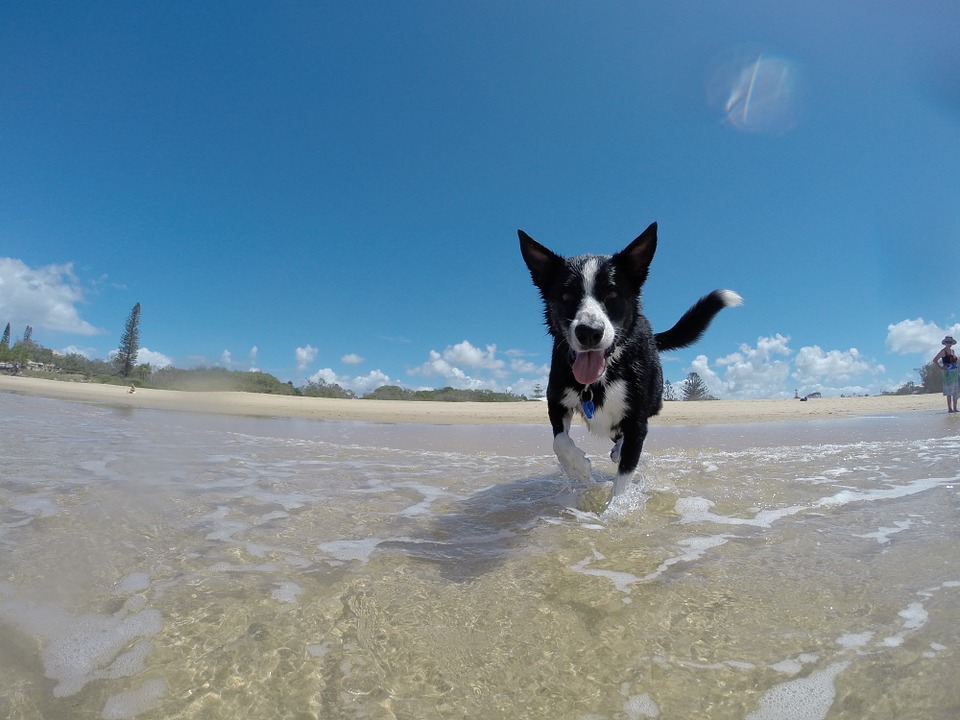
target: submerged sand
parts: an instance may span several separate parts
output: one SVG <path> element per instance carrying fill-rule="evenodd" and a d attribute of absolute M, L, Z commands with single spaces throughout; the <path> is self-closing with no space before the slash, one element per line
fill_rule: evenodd
<path fill-rule="evenodd" d="M 136 408 L 171 410 L 257 417 L 293 417 L 332 421 L 360 421 L 390 423 L 460 424 L 548 424 L 545 403 L 536 401 L 518 402 L 443 402 L 316 398 L 235 392 L 187 392 L 166 390 L 140 389 L 131 394 L 128 387 L 0 375 L 0 392 L 13 392 L 68 401 Z M 918 411 L 945 411 L 942 395 L 922 395 L 833 398 L 814 399 L 804 402 L 793 399 L 758 400 L 728 400 L 693 402 L 668 402 L 653 422 L 662 425 L 691 425 L 819 419 L 896 414 Z"/>

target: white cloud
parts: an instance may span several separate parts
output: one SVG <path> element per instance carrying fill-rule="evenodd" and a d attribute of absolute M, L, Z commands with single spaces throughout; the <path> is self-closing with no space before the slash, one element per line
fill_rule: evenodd
<path fill-rule="evenodd" d="M 524 383 L 528 383 L 532 386 L 538 383 L 545 388 L 550 369 L 549 364 L 537 364 L 525 358 L 530 357 L 538 357 L 538 354 L 527 353 L 517 349 L 510 349 L 503 352 L 509 359 L 509 370 L 515 374 L 527 377 L 519 381 L 520 384 Z M 520 391 L 513 390 L 515 393 Z"/>
<path fill-rule="evenodd" d="M 714 370 L 710 368 L 708 358 L 704 355 L 697 355 L 686 372 L 691 373 L 697 373 L 705 383 L 712 394 L 725 394 L 725 384 Z"/>
<path fill-rule="evenodd" d="M 308 381 L 316 383 L 335 384 L 352 391 L 360 395 L 364 394 L 384 385 L 394 384 L 388 376 L 379 370 L 373 370 L 365 375 L 352 377 L 345 375 L 338 375 L 332 368 L 323 368 L 307 378 Z"/>
<path fill-rule="evenodd" d="M 373 370 L 365 375 L 354 377 L 350 384 L 350 388 L 356 392 L 362 394 L 373 390 L 379 387 L 392 384 L 390 377 L 379 370 Z"/>
<path fill-rule="evenodd" d="M 457 344 L 446 348 L 443 353 L 444 359 L 451 363 L 472 368 L 480 368 L 498 373 L 503 370 L 505 362 L 496 358 L 496 344 L 487 345 L 486 350 L 480 349 L 465 340 Z"/>
<path fill-rule="evenodd" d="M 538 379 L 529 379 L 523 378 L 502 389 L 503 391 L 525 396 L 529 399 L 542 399 L 545 395 L 547 386 L 547 382 L 546 378 Z"/>
<path fill-rule="evenodd" d="M 70 345 L 61 349 L 60 352 L 63 355 L 78 355 L 88 359 L 96 358 L 97 350 L 93 348 L 84 348 L 74 345 Z"/>
<path fill-rule="evenodd" d="M 346 365 L 357 365 L 362 364 L 366 359 L 362 357 L 355 353 L 350 353 L 341 357 L 341 362 Z"/>
<path fill-rule="evenodd" d="M 137 365 L 148 364 L 155 369 L 167 367 L 173 364 L 173 359 L 160 352 L 152 351 L 145 347 L 140 347 L 137 353 L 137 357 L 136 361 Z M 108 353 L 108 360 L 112 362 L 118 354 L 118 350 L 113 350 Z"/>
<path fill-rule="evenodd" d="M 862 356 L 855 347 L 847 351 L 833 350 L 825 352 L 817 345 L 800 348 L 795 361 L 796 369 L 792 376 L 802 386 L 823 383 L 834 385 L 845 383 L 859 376 L 883 374 L 885 370 L 883 365 Z"/>
<path fill-rule="evenodd" d="M 513 358 L 510 362 L 510 369 L 515 373 L 522 375 L 537 375 L 546 378 L 549 374 L 549 365 L 538 365 L 520 358 Z"/>
<path fill-rule="evenodd" d="M 443 378 L 445 382 L 454 387 L 469 389 L 501 389 L 502 383 L 508 376 L 505 362 L 496 357 L 496 345 L 487 345 L 485 349 L 478 348 L 465 340 L 455 345 L 449 346 L 441 353 L 434 350 L 430 351 L 426 362 L 408 370 L 409 374 L 418 376 Z M 478 372 L 481 375 L 486 374 L 492 377 L 477 377 Z M 465 372 L 464 367 L 470 370 L 471 374 Z"/>
<path fill-rule="evenodd" d="M 29 325 L 47 330 L 89 336 L 103 332 L 81 318 L 76 305 L 84 300 L 84 294 L 71 263 L 30 268 L 20 260 L 12 258 L 0 258 L 0 318 L 6 318 L 16 333 L 16 327 Z"/>
<path fill-rule="evenodd" d="M 236 370 L 242 368 L 250 372 L 258 372 L 259 370 L 256 366 L 256 362 L 258 351 L 257 346 L 252 346 L 246 357 L 243 361 L 234 361 L 232 357 L 232 353 L 229 349 L 225 349 L 222 353 L 218 365 L 229 370 Z"/>
<path fill-rule="evenodd" d="M 324 368 L 319 370 L 305 379 L 310 382 L 316 383 L 337 384 L 341 384 L 341 378 L 330 368 Z M 344 382 L 348 379 L 344 378 Z"/>
<path fill-rule="evenodd" d="M 887 347 L 893 352 L 906 355 L 913 354 L 928 355 L 932 358 L 941 348 L 941 341 L 945 335 L 951 335 L 957 337 L 960 332 L 960 324 L 956 324 L 943 328 L 932 322 L 926 322 L 921 318 L 910 320 L 904 320 L 888 326 L 888 333 L 886 341 Z"/>
<path fill-rule="evenodd" d="M 705 382 L 710 392 L 717 397 L 750 399 L 759 398 L 793 397 L 795 391 L 805 394 L 817 391 L 826 395 L 857 394 L 872 394 L 889 388 L 890 383 L 883 378 L 887 368 L 862 354 L 855 347 L 848 350 L 824 350 L 817 345 L 801 347 L 795 354 L 789 346 L 789 337 L 778 333 L 770 337 L 759 337 L 755 348 L 745 344 L 735 353 L 716 359 L 712 367 L 706 355 L 698 355 L 686 372 L 697 372 Z"/>
<path fill-rule="evenodd" d="M 312 347 L 312 346 L 308 344 L 304 347 L 296 347 L 295 354 L 297 371 L 300 372 L 304 370 L 316 359 L 318 352 L 317 348 Z"/>
<path fill-rule="evenodd" d="M 469 377 L 464 371 L 454 366 L 435 350 L 430 350 L 427 362 L 409 370 L 409 374 L 418 376 L 433 377 L 439 377 L 459 383 L 458 387 L 478 387 L 478 382 Z"/>
<path fill-rule="evenodd" d="M 160 352 L 152 351 L 145 347 L 141 347 L 138 351 L 137 356 L 137 363 L 141 365 L 145 363 L 156 369 L 172 366 L 173 362 L 172 358 Z"/>
<path fill-rule="evenodd" d="M 790 371 L 789 361 L 780 358 L 788 358 L 793 352 L 788 345 L 790 337 L 778 333 L 771 337 L 758 337 L 756 348 L 741 344 L 739 351 L 716 360 L 716 364 L 725 369 L 723 380 L 711 370 L 709 376 L 703 374 L 709 369 L 705 356 L 699 355 L 693 366 L 693 371 L 700 373 L 712 394 L 722 397 L 751 398 L 782 396 L 786 392 L 784 385 Z"/>

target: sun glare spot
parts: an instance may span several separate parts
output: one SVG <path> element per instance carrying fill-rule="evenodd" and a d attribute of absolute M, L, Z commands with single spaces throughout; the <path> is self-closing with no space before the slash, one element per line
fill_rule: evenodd
<path fill-rule="evenodd" d="M 754 53 L 750 55 L 738 54 L 735 58 L 719 63 L 709 82 L 708 91 L 711 106 L 719 109 L 725 122 L 740 131 L 775 135 L 785 133 L 795 126 L 798 107 L 798 96 L 797 89 L 799 74 L 797 65 L 790 60 L 761 53 Z"/>

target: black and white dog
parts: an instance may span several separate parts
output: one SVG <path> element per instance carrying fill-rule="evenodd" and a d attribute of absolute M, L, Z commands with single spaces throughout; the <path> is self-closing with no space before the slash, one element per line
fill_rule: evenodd
<path fill-rule="evenodd" d="M 641 309 L 641 291 L 656 249 L 657 225 L 653 223 L 625 249 L 612 256 L 587 254 L 564 259 L 518 230 L 522 256 L 544 301 L 546 323 L 554 341 L 547 393 L 548 413 L 554 435 L 554 450 L 566 475 L 583 480 L 590 478 L 591 464 L 585 453 L 576 446 L 568 433 L 574 412 L 582 414 L 591 433 L 610 437 L 615 443 L 610 458 L 619 465 L 612 495 L 623 494 L 630 486 L 648 430 L 648 420 L 662 409 L 663 380 L 659 352 L 681 348 L 696 342 L 720 309 L 741 304 L 742 298 L 731 290 L 715 290 L 695 303 L 670 330 L 655 334 Z"/>

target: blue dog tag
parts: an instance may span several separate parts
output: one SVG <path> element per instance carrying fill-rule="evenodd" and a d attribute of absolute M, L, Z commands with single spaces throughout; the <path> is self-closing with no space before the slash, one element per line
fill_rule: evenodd
<path fill-rule="evenodd" d="M 592 419 L 595 411 L 595 406 L 593 402 L 589 400 L 585 400 L 587 401 L 583 401 L 582 406 L 584 414 L 587 419 Z"/>

